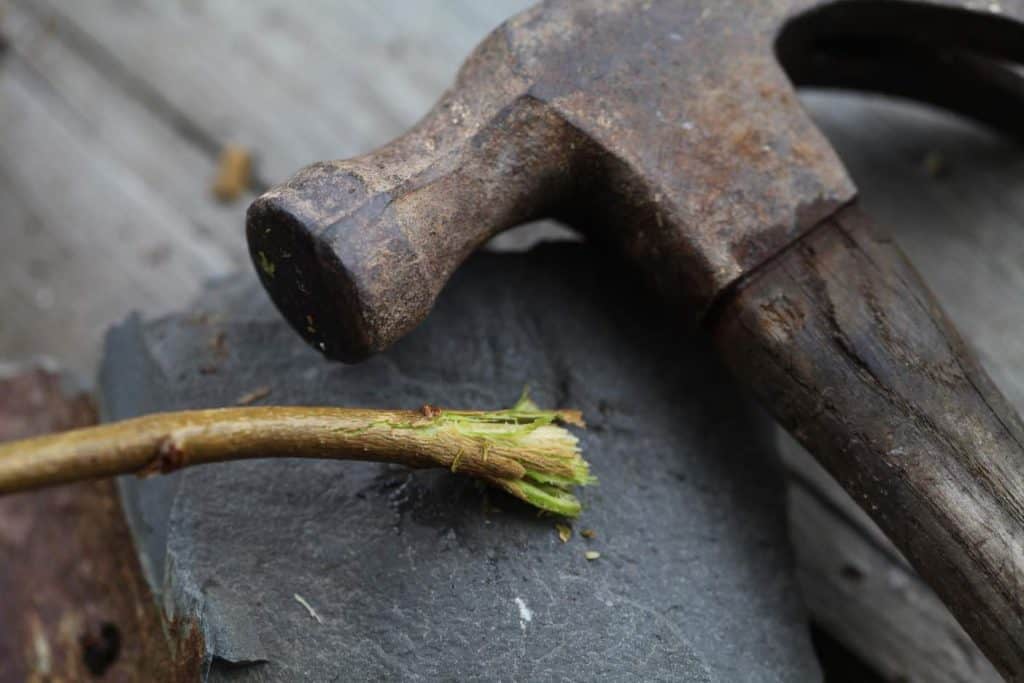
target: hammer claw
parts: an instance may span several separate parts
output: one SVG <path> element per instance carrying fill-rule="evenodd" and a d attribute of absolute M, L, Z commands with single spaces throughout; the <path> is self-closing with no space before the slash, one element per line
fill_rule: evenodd
<path fill-rule="evenodd" d="M 908 3 L 848 3 L 829 6 L 802 15 L 788 24 L 775 43 L 778 56 L 790 79 L 798 86 L 848 89 L 882 93 L 929 103 L 969 117 L 1019 139 L 1024 137 L 1024 76 L 1016 65 L 1024 64 L 1024 23 L 1002 16 Z"/>

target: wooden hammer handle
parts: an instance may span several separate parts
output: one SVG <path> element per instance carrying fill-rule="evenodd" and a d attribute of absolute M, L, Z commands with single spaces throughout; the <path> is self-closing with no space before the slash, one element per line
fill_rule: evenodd
<path fill-rule="evenodd" d="M 939 595 L 995 665 L 1010 680 L 1024 680 L 1024 425 L 968 350 L 919 277 L 895 244 L 874 234 L 867 220 L 855 205 L 843 209 L 739 285 L 712 323 L 716 346 L 736 375 L 745 380 L 785 427 L 814 454 L 880 526 Z"/>

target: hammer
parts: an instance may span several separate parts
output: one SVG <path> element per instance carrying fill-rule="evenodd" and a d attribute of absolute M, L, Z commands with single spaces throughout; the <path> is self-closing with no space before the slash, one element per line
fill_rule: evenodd
<path fill-rule="evenodd" d="M 839 159 L 797 101 L 793 84 L 851 87 L 897 93 L 951 108 L 1018 135 L 1024 131 L 1024 83 L 1008 64 L 1024 62 L 1024 0 L 825 1 L 821 0 L 591 0 L 543 3 L 503 24 L 479 45 L 435 108 L 409 132 L 369 155 L 310 165 L 254 202 L 246 217 L 249 248 L 262 282 L 285 317 L 314 346 L 331 358 L 355 362 L 390 346 L 424 319 L 449 276 L 472 251 L 500 231 L 543 216 L 560 219 L 617 254 L 648 281 L 672 313 L 706 330 L 727 365 L 860 503 L 932 586 L 1004 677 L 1024 681 L 1024 425 L 975 360 L 899 248 L 876 230 L 857 205 L 855 188 Z"/>

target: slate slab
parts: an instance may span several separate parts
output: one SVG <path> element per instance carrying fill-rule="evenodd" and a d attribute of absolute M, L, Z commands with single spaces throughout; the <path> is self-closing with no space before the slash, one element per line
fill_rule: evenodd
<path fill-rule="evenodd" d="M 539 405 L 581 408 L 590 425 L 581 440 L 601 484 L 581 492 L 585 510 L 569 543 L 559 541 L 553 520 L 467 478 L 368 463 L 268 460 L 205 466 L 158 479 L 122 479 L 122 492 L 142 559 L 168 613 L 201 619 L 211 680 L 279 681 L 414 680 L 589 680 L 804 681 L 821 679 L 794 577 L 784 521 L 784 490 L 767 418 L 744 399 L 702 342 L 671 326 L 617 270 L 581 245 L 544 245 L 527 254 L 478 254 L 457 274 L 426 324 L 386 354 L 354 367 L 328 362 L 306 346 L 280 319 L 249 275 L 213 288 L 193 311 L 151 322 L 130 319 L 109 334 L 101 382 L 105 418 L 127 418 L 147 411 L 228 405 L 257 388 L 271 389 L 263 403 L 415 407 L 430 404 L 494 408 L 511 404 L 527 383 Z M 587 549 L 602 553 L 597 561 L 584 559 Z M 594 539 L 581 538 L 581 529 L 594 529 Z"/>

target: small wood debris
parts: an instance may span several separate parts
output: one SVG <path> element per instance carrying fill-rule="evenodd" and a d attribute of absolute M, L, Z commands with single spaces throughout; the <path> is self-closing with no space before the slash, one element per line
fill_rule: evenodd
<path fill-rule="evenodd" d="M 316 611 L 307 600 L 297 593 L 293 593 L 293 599 L 305 608 L 311 617 L 321 624 L 323 623 L 323 619 Z"/>
<path fill-rule="evenodd" d="M 229 202 L 237 199 L 250 187 L 252 162 L 250 152 L 246 148 L 239 145 L 229 144 L 223 148 L 219 157 L 217 174 L 212 187 L 213 193 L 217 199 L 223 202 Z"/>
<path fill-rule="evenodd" d="M 596 532 L 592 529 L 588 529 L 581 530 L 580 534 L 583 538 L 592 539 L 596 537 Z"/>
<path fill-rule="evenodd" d="M 599 559 L 601 556 L 601 552 L 590 550 L 592 551 L 586 551 L 584 555 L 587 560 L 591 561 Z"/>
<path fill-rule="evenodd" d="M 572 528 L 565 524 L 558 523 L 554 525 L 558 535 L 558 536 L 562 543 L 567 543 L 571 539 L 572 535 Z"/>
<path fill-rule="evenodd" d="M 581 411 L 577 410 L 560 410 L 556 412 L 558 420 L 566 424 L 582 428 L 586 428 L 586 423 L 583 418 Z"/>
<path fill-rule="evenodd" d="M 272 389 L 268 386 L 262 386 L 241 396 L 237 399 L 236 404 L 242 406 L 251 404 L 270 395 Z"/>

